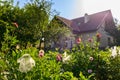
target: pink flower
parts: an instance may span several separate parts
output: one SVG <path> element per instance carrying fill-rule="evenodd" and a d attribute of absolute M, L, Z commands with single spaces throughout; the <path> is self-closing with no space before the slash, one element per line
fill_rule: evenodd
<path fill-rule="evenodd" d="M 76 41 L 77 45 L 78 44 L 81 42 L 81 38 L 77 38 Z"/>
<path fill-rule="evenodd" d="M 44 50 L 40 50 L 39 53 L 39 57 L 43 57 L 44 55 Z"/>
<path fill-rule="evenodd" d="M 89 38 L 88 41 L 91 42 L 94 40 L 91 38 Z"/>
<path fill-rule="evenodd" d="M 95 59 L 93 57 L 89 57 L 89 60 L 92 61 Z"/>
<path fill-rule="evenodd" d="M 15 26 L 16 27 L 18 28 L 18 24 L 16 22 L 13 23 Z"/>
<path fill-rule="evenodd" d="M 61 61 L 62 59 L 62 55 L 60 54 L 59 53 L 56 57 L 57 62 L 58 61 Z"/>
<path fill-rule="evenodd" d="M 90 69 L 89 68 L 88 73 L 92 73 L 92 69 Z"/>

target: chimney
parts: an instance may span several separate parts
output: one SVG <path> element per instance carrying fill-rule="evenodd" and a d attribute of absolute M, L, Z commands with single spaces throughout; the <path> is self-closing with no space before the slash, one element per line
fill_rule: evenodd
<path fill-rule="evenodd" d="M 84 19 L 84 23 L 87 23 L 89 20 L 89 15 L 86 13 L 85 12 Z"/>

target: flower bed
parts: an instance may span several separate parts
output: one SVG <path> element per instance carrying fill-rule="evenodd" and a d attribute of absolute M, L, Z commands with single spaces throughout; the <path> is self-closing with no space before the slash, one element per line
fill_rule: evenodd
<path fill-rule="evenodd" d="M 113 57 L 111 57 L 111 53 L 110 50 L 103 51 L 98 49 L 99 48 L 92 48 L 89 46 L 85 46 L 82 44 L 80 44 L 78 49 L 77 45 L 70 53 L 69 51 L 62 53 L 57 52 L 59 51 L 52 51 L 44 52 L 44 50 L 40 50 L 40 51 L 34 47 L 29 48 L 20 50 L 16 49 L 16 50 L 6 54 L 3 52 L 0 53 L 0 68 L 1 73 L 0 75 L 0 79 L 4 79 L 13 80 L 11 79 L 19 80 L 23 79 L 32 80 L 38 79 L 43 80 L 59 80 L 63 79 L 68 80 L 72 79 L 79 80 L 77 79 L 84 80 L 88 80 L 88 79 L 92 80 L 101 79 L 99 80 L 107 79 L 115 80 L 113 79 L 119 79 L 119 71 L 120 73 L 119 66 L 119 61 L 120 63 L 119 55 L 117 55 Z M 66 57 L 69 57 L 67 60 Z"/>

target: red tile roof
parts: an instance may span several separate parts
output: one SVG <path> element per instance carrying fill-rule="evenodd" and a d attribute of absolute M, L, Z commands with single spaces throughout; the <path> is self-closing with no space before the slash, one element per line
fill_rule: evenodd
<path fill-rule="evenodd" d="M 87 16 L 89 16 L 89 20 L 86 24 L 84 21 L 84 17 L 80 17 L 75 19 L 69 20 L 65 18 L 57 16 L 57 18 L 63 22 L 73 30 L 73 33 L 77 34 L 80 33 L 92 31 L 93 31 L 100 29 L 98 28 L 102 26 L 100 25 L 104 22 L 106 22 L 110 25 L 108 26 L 107 26 L 106 30 L 107 30 L 115 26 L 113 19 L 112 14 L 110 10 L 105 10 L 107 11 L 100 12 L 93 14 Z"/>

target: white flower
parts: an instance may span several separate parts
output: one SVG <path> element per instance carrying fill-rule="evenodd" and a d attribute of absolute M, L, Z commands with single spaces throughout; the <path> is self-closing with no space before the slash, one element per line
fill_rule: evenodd
<path fill-rule="evenodd" d="M 66 52 L 64 52 L 63 56 L 64 54 L 63 58 L 63 62 L 65 62 L 71 59 L 69 58 L 72 56 L 68 55 L 68 57 Z"/>
<path fill-rule="evenodd" d="M 89 60 L 92 61 L 95 59 L 91 56 L 90 58 L 89 56 Z"/>
<path fill-rule="evenodd" d="M 112 52 L 111 56 L 115 57 L 115 56 L 117 52 L 116 51 L 116 47 L 115 45 L 112 49 L 111 47 L 111 52 Z"/>
<path fill-rule="evenodd" d="M 67 53 L 65 51 L 63 55 L 65 56 L 63 57 L 67 57 Z"/>
<path fill-rule="evenodd" d="M 115 46 L 113 47 L 112 47 L 110 51 L 111 51 L 112 54 L 110 55 L 113 57 L 117 56 L 115 55 L 120 55 L 120 48 Z"/>
<path fill-rule="evenodd" d="M 44 38 L 42 38 L 42 41 L 44 41 Z"/>
<path fill-rule="evenodd" d="M 20 49 L 20 45 L 18 43 L 16 46 L 16 49 Z"/>
<path fill-rule="evenodd" d="M 20 63 L 19 68 L 20 73 L 21 72 L 25 72 L 25 73 L 29 71 L 35 66 L 35 62 L 31 56 L 29 55 L 31 54 L 25 54 L 17 60 L 17 63 Z"/>

